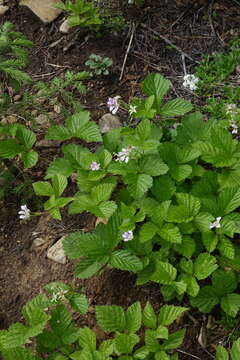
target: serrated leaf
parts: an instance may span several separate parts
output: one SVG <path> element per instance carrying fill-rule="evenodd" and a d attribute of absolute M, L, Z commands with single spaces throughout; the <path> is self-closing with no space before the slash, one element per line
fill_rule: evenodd
<path fill-rule="evenodd" d="M 159 156 L 155 155 L 150 155 L 152 156 L 146 156 L 142 158 L 140 164 L 140 168 L 142 172 L 151 176 L 158 176 L 163 175 L 167 173 L 169 169 L 167 165 L 163 162 L 160 160 Z"/>
<path fill-rule="evenodd" d="M 155 96 L 155 100 L 154 104 L 156 108 L 158 113 L 160 113 L 160 105 L 162 101 L 163 98 L 168 91 L 171 85 L 170 81 L 166 79 L 162 76 L 160 74 L 156 74 L 152 73 L 146 77 L 142 84 L 142 87 L 145 94 L 149 96 L 153 95 Z"/>
<path fill-rule="evenodd" d="M 51 127 L 48 130 L 45 138 L 48 140 L 61 140 L 63 141 L 71 138 L 71 134 L 69 130 L 69 129 L 65 128 L 67 127 L 55 125 Z"/>
<path fill-rule="evenodd" d="M 26 128 L 22 126 L 20 127 L 19 127 L 16 134 L 16 138 L 20 141 L 20 143 L 24 145 L 24 147 L 28 150 L 30 150 L 35 143 L 36 141 L 36 136 L 33 132 Z"/>
<path fill-rule="evenodd" d="M 152 177 L 146 174 L 129 174 L 125 179 L 125 180 L 128 185 L 128 190 L 132 197 L 133 197 L 136 199 L 138 199 L 142 197 L 152 185 L 153 179 L 152 181 Z"/>
<path fill-rule="evenodd" d="M 36 165 L 36 164 L 38 160 L 38 153 L 32 150 L 32 151 L 22 153 L 21 157 L 23 161 L 25 170 L 26 169 L 31 168 Z"/>
<path fill-rule="evenodd" d="M 218 243 L 218 234 L 217 236 L 215 232 L 204 232 L 206 233 L 202 233 L 202 240 L 204 245 L 206 249 L 209 253 L 213 252 L 215 250 Z"/>
<path fill-rule="evenodd" d="M 117 334 L 115 338 L 115 346 L 118 353 L 123 354 L 132 353 L 134 347 L 139 341 L 139 337 L 135 334 Z"/>
<path fill-rule="evenodd" d="M 174 183 L 168 175 L 164 175 L 166 176 L 162 176 L 156 179 L 154 179 L 153 185 L 151 189 L 152 194 L 154 195 L 156 199 L 160 201 L 160 202 L 170 200 L 175 192 L 176 190 L 175 184 Z"/>
<path fill-rule="evenodd" d="M 97 350 L 96 349 L 96 334 L 92 330 L 87 327 L 83 327 L 85 328 L 81 328 L 79 332 L 79 344 L 82 348 L 83 349 L 87 349 L 91 351 Z"/>
<path fill-rule="evenodd" d="M 231 360 L 237 360 L 239 359 L 240 349 L 240 339 L 239 339 L 235 341 L 234 340 L 231 351 L 230 352 L 231 356 Z"/>
<path fill-rule="evenodd" d="M 187 274 L 184 274 L 180 277 L 182 281 L 184 281 L 187 287 L 186 290 L 187 294 L 188 294 L 193 297 L 197 296 L 198 292 L 199 294 L 200 287 L 195 277 L 191 275 Z"/>
<path fill-rule="evenodd" d="M 86 259 L 81 259 L 79 263 L 75 266 L 75 270 L 74 273 L 77 278 L 84 279 L 88 278 L 92 276 L 98 272 L 108 261 L 108 257 L 106 257 L 102 259 L 101 262 L 99 260 L 98 262 L 93 259 L 85 258 Z"/>
<path fill-rule="evenodd" d="M 140 302 L 136 302 L 129 307 L 125 313 L 126 325 L 125 327 L 128 332 L 133 333 L 137 332 L 140 329 L 142 320 L 142 312 Z"/>
<path fill-rule="evenodd" d="M 181 234 L 178 227 L 172 224 L 165 224 L 158 232 L 161 238 L 171 243 L 181 243 L 182 239 Z"/>
<path fill-rule="evenodd" d="M 103 183 L 105 184 L 100 184 L 92 188 L 91 193 L 91 195 L 95 203 L 98 204 L 103 201 L 107 201 L 109 199 L 114 188 L 114 184 L 108 183 Z"/>
<path fill-rule="evenodd" d="M 164 341 L 163 345 L 161 346 L 163 350 L 170 350 L 175 349 L 181 345 L 183 341 L 185 334 L 186 329 L 182 329 L 182 330 L 177 331 L 171 334 L 170 334 L 168 339 Z"/>
<path fill-rule="evenodd" d="M 153 329 L 155 329 L 157 325 L 157 317 L 151 304 L 149 303 L 151 302 L 147 302 L 144 308 L 142 316 L 143 316 L 143 324 L 147 327 Z"/>
<path fill-rule="evenodd" d="M 0 157 L 3 158 L 11 159 L 13 158 L 23 150 L 21 146 L 13 139 L 8 139 L 10 140 L 1 140 L 0 143 Z"/>
<path fill-rule="evenodd" d="M 212 283 L 215 289 L 217 295 L 220 297 L 229 293 L 233 293 L 236 290 L 237 286 L 237 281 L 236 276 L 234 271 L 230 270 L 226 271 L 221 269 L 218 269 L 213 273 L 212 278 Z"/>
<path fill-rule="evenodd" d="M 35 194 L 41 196 L 50 196 L 54 194 L 54 191 L 51 184 L 48 182 L 40 181 L 32 184 Z"/>
<path fill-rule="evenodd" d="M 143 266 L 142 262 L 141 261 L 138 257 L 127 250 L 118 250 L 114 252 L 113 252 L 108 263 L 112 266 L 121 270 L 131 271 L 134 272 L 138 272 L 142 270 Z"/>
<path fill-rule="evenodd" d="M 124 330 L 125 326 L 125 315 L 123 310 L 120 306 L 114 305 L 107 306 L 101 305 L 103 306 L 96 306 L 96 317 L 98 325 L 105 331 L 107 332 L 120 331 Z"/>
<path fill-rule="evenodd" d="M 167 326 L 173 323 L 181 314 L 187 310 L 187 308 L 176 306 L 169 305 L 165 305 L 161 307 L 158 320 L 159 324 L 164 325 L 162 326 Z"/>
<path fill-rule="evenodd" d="M 186 236 L 183 236 L 181 244 L 176 244 L 176 250 L 181 254 L 187 258 L 190 259 L 194 253 L 196 249 L 196 245 L 195 240 L 190 237 Z"/>
<path fill-rule="evenodd" d="M 176 278 L 177 272 L 176 268 L 171 265 L 171 264 L 167 262 L 157 261 L 156 264 L 156 268 L 154 272 L 151 276 L 150 279 L 161 284 L 167 285 L 171 285 L 172 283 Z"/>
<path fill-rule="evenodd" d="M 100 204 L 98 208 L 98 211 L 93 212 L 95 215 L 103 218 L 107 218 L 107 219 L 111 217 L 117 209 L 117 204 L 113 201 L 105 201 Z"/>
<path fill-rule="evenodd" d="M 233 188 L 226 188 L 221 191 L 218 198 L 219 210 L 223 216 L 230 213 L 236 209 L 240 206 L 240 191 L 239 187 L 235 187 Z"/>
<path fill-rule="evenodd" d="M 218 266 L 216 263 L 216 258 L 213 256 L 207 253 L 201 253 L 196 260 L 194 264 L 194 273 L 197 279 L 200 280 L 207 278 L 208 276 L 218 268 Z"/>
<path fill-rule="evenodd" d="M 66 189 L 67 185 L 67 178 L 65 176 L 61 175 L 54 175 L 52 179 L 52 184 L 55 195 L 57 197 L 61 196 L 65 189 Z"/>
<path fill-rule="evenodd" d="M 169 208 L 168 217 L 168 221 L 171 222 L 175 222 L 179 223 L 184 222 L 188 222 L 192 221 L 194 217 L 198 214 L 201 205 L 199 199 L 189 194 L 185 193 L 176 193 L 175 195 L 177 199 L 179 206 L 172 206 Z"/>
<path fill-rule="evenodd" d="M 47 170 L 47 174 L 45 178 L 48 179 L 49 179 L 56 175 L 60 175 L 65 176 L 67 177 L 71 175 L 73 171 L 73 168 L 69 160 L 68 160 L 64 158 L 57 158 L 50 164 Z"/>
<path fill-rule="evenodd" d="M 227 351 L 222 345 L 218 345 L 216 348 L 216 356 L 215 360 L 229 360 L 229 356 Z M 240 349 L 239 350 L 240 352 Z"/>
<path fill-rule="evenodd" d="M 193 107 L 191 103 L 181 98 L 177 98 L 169 101 L 161 107 L 161 114 L 163 117 L 167 117 L 178 116 L 186 114 L 186 113 L 191 111 Z"/>
<path fill-rule="evenodd" d="M 205 313 L 209 313 L 214 307 L 216 305 L 219 303 L 219 300 L 213 287 L 211 286 L 206 286 L 202 288 L 201 288 L 197 296 L 195 297 L 191 297 L 190 299 L 191 305 L 198 308 L 201 312 Z"/>
<path fill-rule="evenodd" d="M 228 294 L 224 296 L 221 300 L 221 306 L 224 311 L 230 316 L 232 317 L 236 317 L 240 309 L 240 294 L 235 294 Z"/>
<path fill-rule="evenodd" d="M 220 241 L 218 245 L 218 250 L 219 250 L 221 255 L 229 259 L 234 259 L 235 255 L 235 251 L 233 243 L 227 237 L 223 236 L 221 236 L 220 239 Z"/>
<path fill-rule="evenodd" d="M 170 168 L 170 173 L 173 179 L 179 182 L 184 180 L 190 176 L 192 172 L 192 167 L 189 165 L 175 165 L 174 167 Z"/>
<path fill-rule="evenodd" d="M 140 229 L 139 234 L 139 241 L 143 243 L 144 242 L 151 240 L 154 236 L 158 230 L 158 227 L 152 223 L 150 222 L 146 222 L 148 223 L 143 224 Z"/>
<path fill-rule="evenodd" d="M 87 295 L 81 294 L 74 294 L 69 300 L 69 302 L 71 306 L 73 309 L 81 314 L 86 314 L 88 310 L 88 300 L 86 296 Z"/>
<path fill-rule="evenodd" d="M 146 120 L 143 120 L 137 125 L 136 129 L 136 133 L 140 139 L 142 141 L 146 140 L 149 136 L 151 131 L 151 122 L 149 120 L 145 119 Z"/>
<path fill-rule="evenodd" d="M 100 133 L 99 129 L 96 123 L 92 122 L 89 122 L 84 126 L 78 134 L 78 137 L 86 141 L 87 142 L 100 142 L 102 141 L 102 137 Z"/>

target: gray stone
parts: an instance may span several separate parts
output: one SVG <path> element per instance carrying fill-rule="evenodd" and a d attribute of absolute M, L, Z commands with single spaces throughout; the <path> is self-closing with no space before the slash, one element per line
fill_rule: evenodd
<path fill-rule="evenodd" d="M 108 114 L 104 114 L 99 121 L 99 126 L 101 133 L 106 133 L 112 130 L 113 129 L 121 127 L 121 123 L 119 117 L 115 115 L 110 114 L 112 113 L 106 113 Z"/>
<path fill-rule="evenodd" d="M 26 6 L 33 12 L 45 23 L 49 23 L 56 19 L 62 11 L 62 10 L 55 8 L 56 3 L 60 2 L 58 1 L 60 0 L 21 0 L 19 5 L 23 5 Z"/>
<path fill-rule="evenodd" d="M 66 262 L 66 258 L 63 247 L 63 243 L 62 242 L 65 237 L 64 235 L 62 238 L 57 241 L 54 245 L 49 248 L 47 252 L 47 256 L 49 259 L 61 264 L 65 264 Z"/>

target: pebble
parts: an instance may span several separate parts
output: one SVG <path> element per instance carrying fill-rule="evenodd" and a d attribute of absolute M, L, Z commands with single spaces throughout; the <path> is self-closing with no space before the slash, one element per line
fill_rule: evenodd
<path fill-rule="evenodd" d="M 64 240 L 65 236 L 63 236 L 52 246 L 48 249 L 47 254 L 47 258 L 61 264 L 66 264 L 66 260 L 67 260 L 64 252 L 63 245 L 62 241 Z"/>
<path fill-rule="evenodd" d="M 64 34 L 70 33 L 69 32 L 70 28 L 71 28 L 68 23 L 68 22 L 67 18 L 61 25 L 59 29 L 60 32 Z"/>
<path fill-rule="evenodd" d="M 103 115 L 99 121 L 99 126 L 101 133 L 106 133 L 112 130 L 113 129 L 121 127 L 121 123 L 119 117 L 110 113 L 107 113 Z"/>

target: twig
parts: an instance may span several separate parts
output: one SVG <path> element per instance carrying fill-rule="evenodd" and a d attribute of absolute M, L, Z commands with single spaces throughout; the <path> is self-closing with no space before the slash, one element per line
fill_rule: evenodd
<path fill-rule="evenodd" d="M 125 55 L 123 62 L 123 63 L 120 76 L 119 78 L 120 82 L 122 79 L 125 67 L 127 58 L 130 50 L 133 39 L 134 34 L 136 29 L 136 25 L 134 23 L 132 26 L 131 34 L 127 49 Z"/>
<path fill-rule="evenodd" d="M 197 356 L 191 354 L 182 350 L 178 349 L 176 349 L 177 352 L 182 353 L 191 357 L 198 360 L 203 360 Z"/>
<path fill-rule="evenodd" d="M 183 53 L 182 56 L 181 55 L 182 58 L 183 70 L 185 77 L 187 75 L 186 68 L 185 60 L 185 56 Z"/>
<path fill-rule="evenodd" d="M 148 27 L 145 24 L 141 23 L 141 27 L 142 27 L 147 30 L 151 32 L 156 36 L 160 38 L 166 42 L 167 44 L 171 46 L 175 49 L 182 55 L 183 55 L 190 60 L 194 62 L 199 64 L 199 62 L 195 60 L 190 56 L 182 50 L 176 45 L 174 44 L 168 39 L 164 36 L 160 34 L 156 31 L 155 30 Z"/>

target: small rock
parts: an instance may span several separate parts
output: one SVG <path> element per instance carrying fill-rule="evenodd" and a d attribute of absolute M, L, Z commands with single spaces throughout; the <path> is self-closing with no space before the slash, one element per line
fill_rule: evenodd
<path fill-rule="evenodd" d="M 45 239 L 43 238 L 39 237 L 33 240 L 33 247 L 38 247 L 42 245 L 48 241 L 50 239 L 46 238 Z"/>
<path fill-rule="evenodd" d="M 63 247 L 62 241 L 64 240 L 65 236 L 64 236 L 58 240 L 53 246 L 48 249 L 47 253 L 47 257 L 51 260 L 52 260 L 61 264 L 65 264 L 66 262 L 66 258 Z"/>
<path fill-rule="evenodd" d="M 14 96 L 14 102 L 15 102 L 21 99 L 21 95 L 19 94 L 18 94 Z"/>
<path fill-rule="evenodd" d="M 54 5 L 60 1 L 58 0 L 20 0 L 20 5 L 26 6 L 32 11 L 45 23 L 49 23 L 56 19 L 62 11 L 62 10 L 55 8 Z"/>
<path fill-rule="evenodd" d="M 115 115 L 113 115 L 109 113 L 105 114 L 104 114 L 99 121 L 99 126 L 101 133 L 106 133 L 112 130 L 113 129 L 121 127 L 121 123 L 119 117 Z"/>
<path fill-rule="evenodd" d="M 0 16 L 3 15 L 8 11 L 9 7 L 8 6 L 0 5 Z"/>
<path fill-rule="evenodd" d="M 67 34 L 69 31 L 71 27 L 70 27 L 68 23 L 68 19 L 66 19 L 61 25 L 59 29 L 60 32 L 64 34 Z"/>
<path fill-rule="evenodd" d="M 61 107 L 58 105 L 54 105 L 54 111 L 58 114 L 62 113 L 61 112 Z"/>

